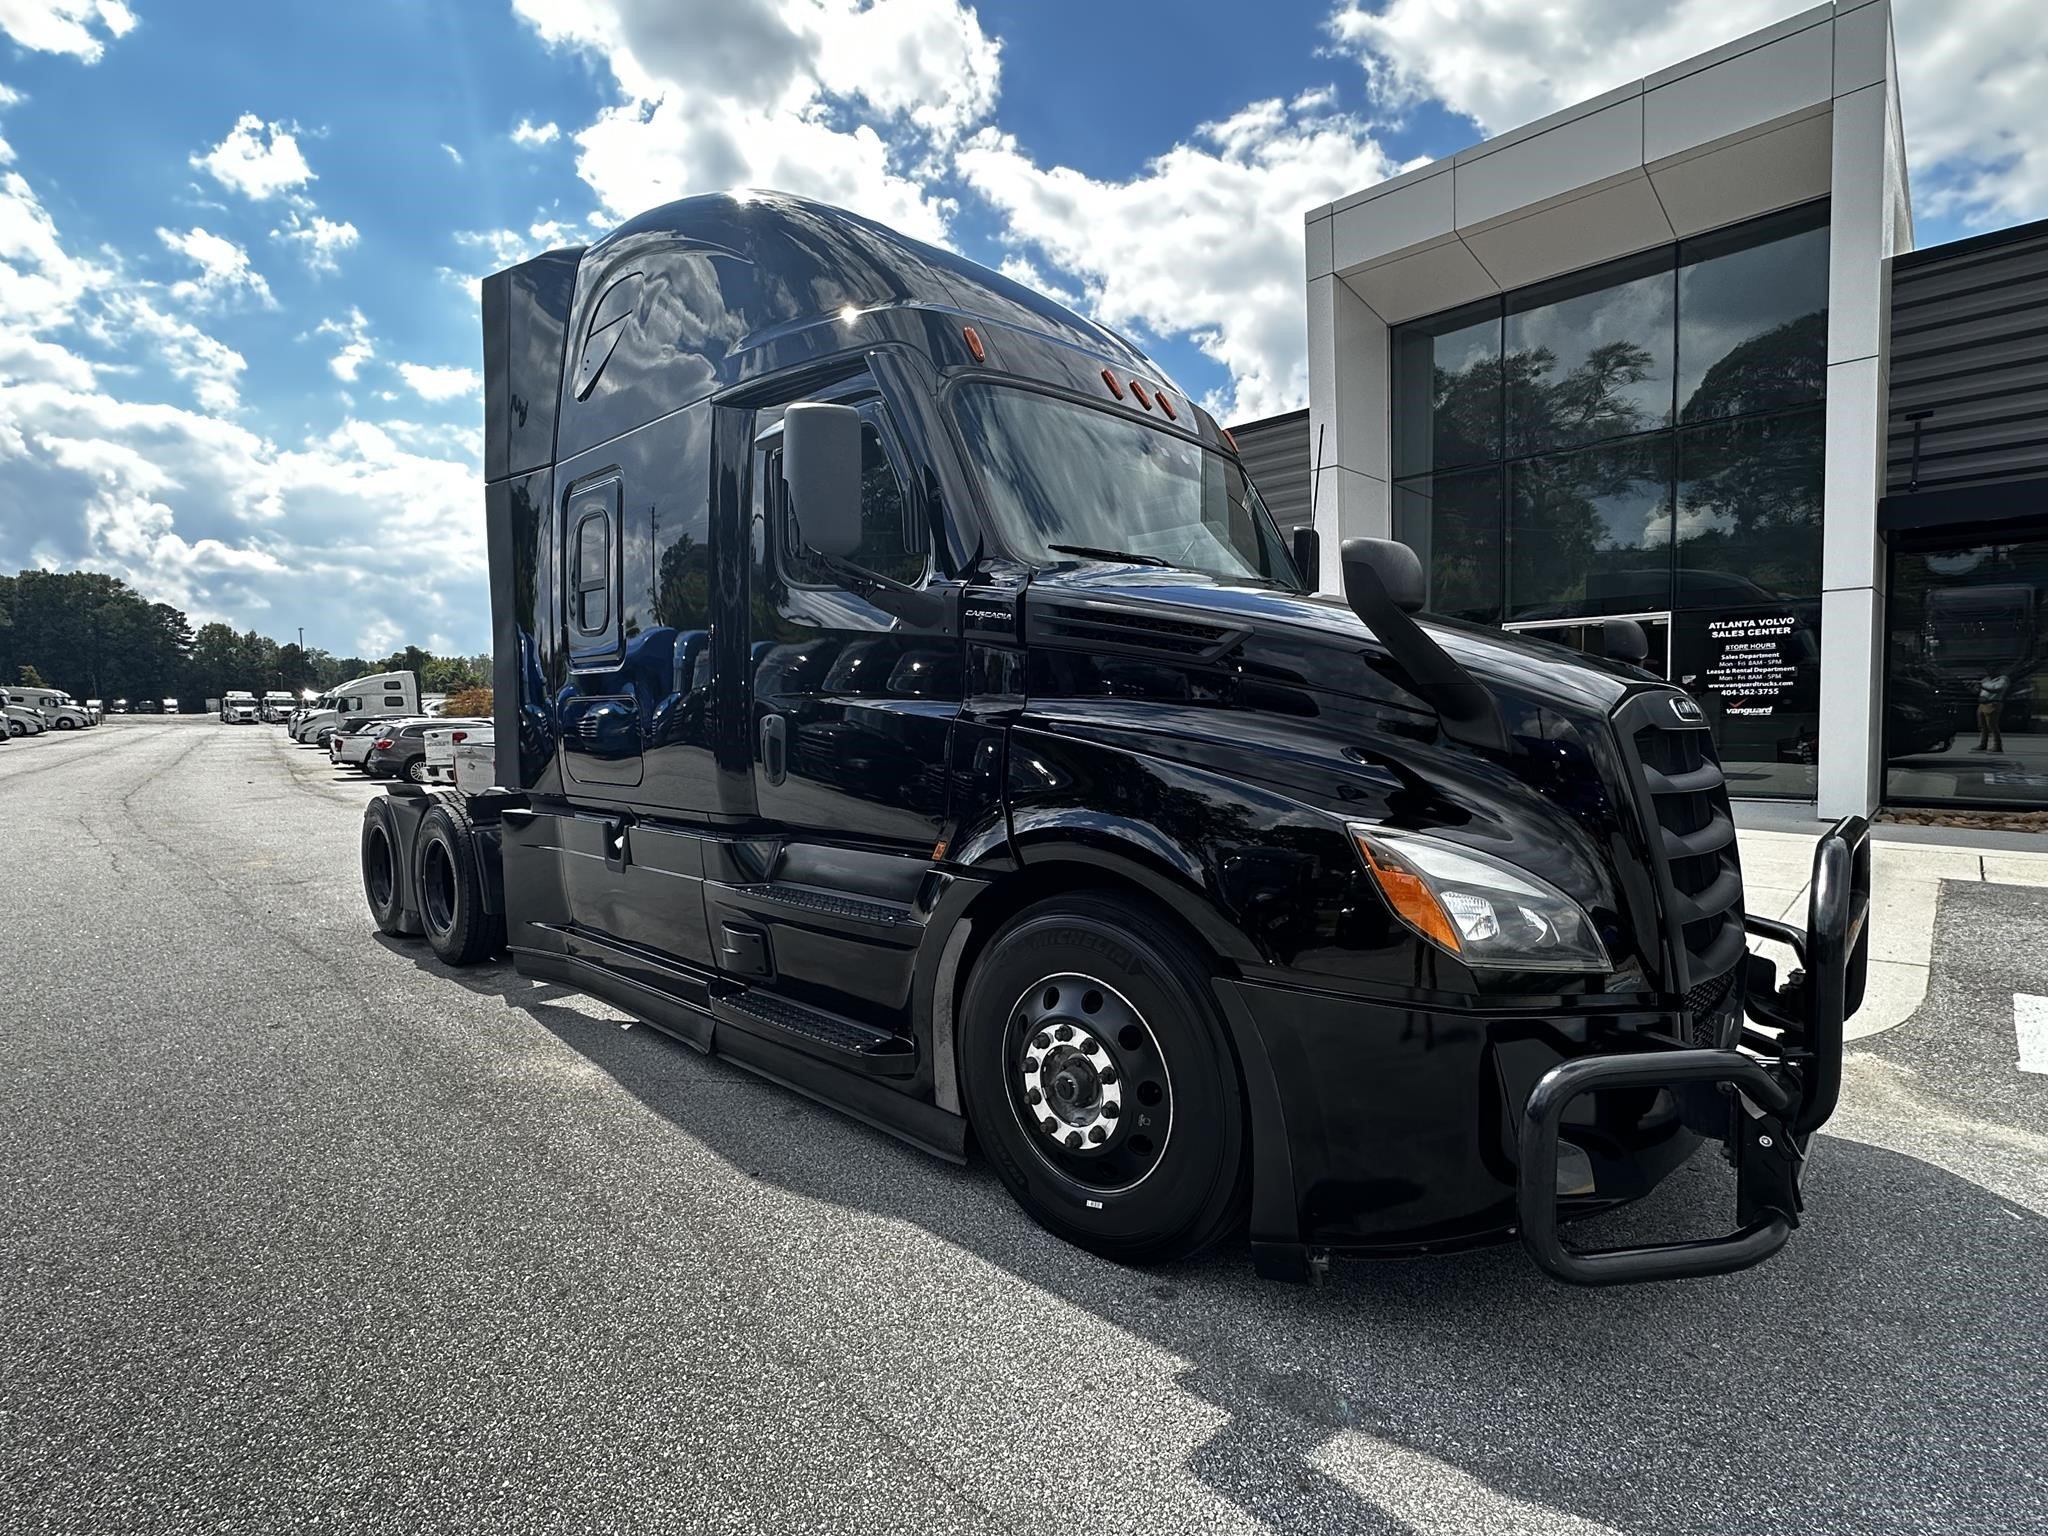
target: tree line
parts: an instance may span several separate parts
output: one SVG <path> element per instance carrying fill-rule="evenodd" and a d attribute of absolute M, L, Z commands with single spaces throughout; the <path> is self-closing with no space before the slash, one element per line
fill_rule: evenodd
<path fill-rule="evenodd" d="M 149 601 L 118 579 L 98 573 L 26 570 L 13 577 L 0 576 L 0 681 L 62 688 L 77 698 L 152 700 L 174 697 L 187 706 L 238 688 L 254 692 L 320 690 L 369 673 L 408 670 L 417 674 L 422 692 L 449 693 L 489 684 L 490 655 L 440 656 L 412 645 L 380 659 L 337 655 L 214 622 L 193 629 L 184 613 L 170 604 Z"/>

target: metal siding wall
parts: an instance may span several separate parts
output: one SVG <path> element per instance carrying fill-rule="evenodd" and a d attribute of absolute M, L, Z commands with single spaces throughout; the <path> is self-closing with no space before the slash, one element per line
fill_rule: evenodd
<path fill-rule="evenodd" d="M 1886 492 L 1906 492 L 1912 476 L 1913 425 L 1908 413 L 1932 411 L 1923 422 L 1918 490 L 1945 490 L 2048 474 L 2048 222 L 1991 242 L 1970 240 L 1947 254 L 1940 247 L 1894 263 Z"/>
<path fill-rule="evenodd" d="M 1283 533 L 1313 523 L 1309 414 L 1306 410 L 1231 429 L 1248 472 Z"/>

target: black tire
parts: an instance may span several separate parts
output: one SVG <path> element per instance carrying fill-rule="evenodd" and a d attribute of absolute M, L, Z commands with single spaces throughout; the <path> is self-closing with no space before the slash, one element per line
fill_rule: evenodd
<path fill-rule="evenodd" d="M 1082 895 L 1036 903 L 1008 923 L 977 960 L 962 1003 L 959 1044 L 964 1101 L 979 1144 L 1019 1203 L 1049 1232 L 1105 1257 L 1129 1264 L 1166 1262 L 1196 1254 L 1242 1227 L 1249 1199 L 1249 1163 L 1242 1090 L 1221 1014 L 1207 987 L 1211 961 L 1165 914 L 1139 900 Z"/>
<path fill-rule="evenodd" d="M 7 733 L 12 738 L 23 738 L 26 734 L 26 727 L 20 721 L 8 720 L 7 725 Z"/>
<path fill-rule="evenodd" d="M 427 766 L 423 756 L 412 760 L 406 765 L 404 776 L 408 782 L 421 785 L 428 783 Z"/>
<path fill-rule="evenodd" d="M 56 729 L 62 732 L 77 729 L 77 723 L 69 718 L 60 716 L 56 723 Z"/>
<path fill-rule="evenodd" d="M 377 928 L 388 936 L 416 936 L 420 929 L 408 919 L 404 908 L 399 843 L 387 803 L 381 795 L 366 806 L 360 844 L 362 874 L 366 899 Z"/>
<path fill-rule="evenodd" d="M 422 820 L 415 848 L 414 887 L 418 893 L 422 928 L 429 944 L 442 961 L 452 966 L 470 966 L 493 956 L 504 946 L 503 914 L 487 912 L 480 860 L 487 854 L 460 797 L 444 794 Z"/>

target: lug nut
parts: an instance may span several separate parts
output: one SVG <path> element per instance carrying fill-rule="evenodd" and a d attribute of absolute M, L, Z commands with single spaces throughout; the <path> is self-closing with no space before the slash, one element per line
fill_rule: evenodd
<path fill-rule="evenodd" d="M 1024 1062 L 1024 1070 L 1028 1073 L 1034 1073 L 1040 1070 L 1040 1060 L 1035 1057 L 1027 1057 Z"/>
<path fill-rule="evenodd" d="M 1082 1135 L 1077 1131 L 1071 1131 L 1066 1138 L 1066 1144 L 1071 1148 L 1079 1148 L 1082 1144 Z"/>
<path fill-rule="evenodd" d="M 1050 1034 L 1041 1030 L 1032 1041 L 1035 1048 L 1042 1050 L 1048 1048 L 1052 1042 Z"/>
<path fill-rule="evenodd" d="M 1111 1066 L 1100 1069 L 1099 1074 L 1099 1081 L 1105 1085 L 1114 1085 L 1119 1079 L 1119 1075 L 1115 1067 Z"/>
<path fill-rule="evenodd" d="M 1088 1139 L 1092 1143 L 1100 1143 L 1106 1139 L 1106 1130 L 1098 1124 L 1090 1130 Z"/>
<path fill-rule="evenodd" d="M 1035 1087 L 1027 1091 L 1027 1103 L 1035 1106 L 1042 1102 L 1042 1094 L 1040 1090 Z"/>
<path fill-rule="evenodd" d="M 1103 1117 L 1109 1119 L 1116 1119 L 1120 1113 L 1120 1105 L 1114 1101 L 1106 1101 L 1101 1105 L 1100 1112 Z"/>
<path fill-rule="evenodd" d="M 1071 1040 L 1074 1032 L 1071 1026 L 1062 1024 L 1055 1031 L 1056 1037 L 1063 1042 Z"/>

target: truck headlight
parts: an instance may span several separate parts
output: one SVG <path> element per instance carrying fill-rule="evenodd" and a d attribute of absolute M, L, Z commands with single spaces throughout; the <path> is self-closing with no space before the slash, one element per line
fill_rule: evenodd
<path fill-rule="evenodd" d="M 1476 968 L 1586 972 L 1611 970 L 1611 962 L 1588 916 L 1573 900 L 1534 875 L 1491 856 L 1427 836 L 1353 823 L 1349 829 L 1368 871 L 1393 912 L 1424 939 Z"/>

